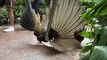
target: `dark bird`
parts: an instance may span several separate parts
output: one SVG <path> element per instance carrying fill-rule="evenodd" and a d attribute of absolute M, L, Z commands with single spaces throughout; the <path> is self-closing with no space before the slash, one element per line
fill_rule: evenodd
<path fill-rule="evenodd" d="M 77 48 L 78 44 L 79 45 L 78 41 L 83 41 L 81 40 L 83 39 L 79 40 L 78 35 L 78 33 L 76 31 L 82 28 L 84 24 L 84 21 L 80 19 L 80 15 L 83 11 L 84 10 L 80 3 L 79 4 L 79 0 L 50 0 L 50 2 L 49 6 L 47 6 L 45 10 L 45 14 L 42 15 L 42 20 L 39 20 L 39 19 L 35 13 L 34 12 L 33 14 L 34 10 L 32 10 L 32 13 L 35 26 L 34 27 L 34 35 L 38 37 L 37 38 L 40 43 L 45 42 L 49 42 L 51 46 L 60 51 L 66 51 L 71 50 Z"/>
<path fill-rule="evenodd" d="M 41 32 L 41 33 L 35 30 L 34 33 L 35 37 L 36 35 L 38 40 L 41 44 L 42 40 L 44 42 L 49 42 L 47 41 L 45 35 L 46 37 L 46 33 L 45 32 Z M 58 32 L 51 28 L 48 35 L 49 40 L 52 40 L 54 38 L 55 39 L 60 37 L 60 34 L 59 36 Z"/>
<path fill-rule="evenodd" d="M 80 30 L 76 30 L 74 33 L 74 36 L 77 41 L 81 43 L 83 41 L 84 37 L 80 35 L 80 32 L 82 32 L 81 28 Z"/>
<path fill-rule="evenodd" d="M 83 11 L 81 5 L 80 5 L 78 0 L 51 0 L 50 4 L 46 9 L 46 14 L 45 14 L 41 17 L 43 17 L 42 22 L 39 21 L 41 20 L 35 19 L 35 29 L 34 33 L 37 37 L 38 41 L 43 42 L 41 41 L 45 42 L 49 42 L 51 46 L 52 45 L 55 49 L 58 49 L 60 51 L 65 51 L 74 49 L 79 45 L 78 40 L 79 42 L 82 41 L 83 37 L 81 38 L 78 32 L 76 31 L 82 28 L 80 27 L 83 27 L 84 23 L 83 20 L 81 20 L 79 16 Z M 37 25 L 38 22 L 42 25 L 40 27 L 38 23 Z"/>

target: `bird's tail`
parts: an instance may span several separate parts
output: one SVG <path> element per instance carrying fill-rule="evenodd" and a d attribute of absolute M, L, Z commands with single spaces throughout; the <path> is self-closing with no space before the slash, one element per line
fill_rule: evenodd
<path fill-rule="evenodd" d="M 74 39 L 55 39 L 57 40 L 50 41 L 50 45 L 51 45 L 56 49 L 63 52 L 75 50 L 79 45 L 79 43 Z"/>
<path fill-rule="evenodd" d="M 81 29 L 84 24 L 83 20 L 80 19 L 80 15 L 83 11 L 81 4 L 79 4 L 79 0 L 50 0 L 52 1 L 52 5 L 51 3 L 50 6 L 52 8 L 47 7 L 49 8 L 46 8 L 46 14 L 45 18 L 47 19 L 42 20 L 42 28 L 40 29 L 45 30 L 46 34 L 46 37 L 50 36 L 48 35 L 50 31 L 51 28 L 55 30 L 57 33 L 58 31 L 58 34 L 60 37 L 54 39 L 54 36 L 53 38 L 52 36 L 53 40 L 49 40 L 50 44 L 51 45 L 56 49 L 60 50 L 58 51 L 63 51 L 74 50 L 77 46 L 78 48 L 79 43 L 78 42 L 74 37 L 74 32 L 79 29 Z"/>

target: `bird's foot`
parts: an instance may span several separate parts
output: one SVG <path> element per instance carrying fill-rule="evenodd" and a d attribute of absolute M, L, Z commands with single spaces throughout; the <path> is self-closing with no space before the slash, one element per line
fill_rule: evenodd
<path fill-rule="evenodd" d="M 40 42 L 39 42 L 35 45 L 40 45 L 44 46 L 44 44 Z"/>
<path fill-rule="evenodd" d="M 49 42 L 43 42 L 44 45 L 50 47 L 52 47 L 52 44 L 51 46 Z"/>

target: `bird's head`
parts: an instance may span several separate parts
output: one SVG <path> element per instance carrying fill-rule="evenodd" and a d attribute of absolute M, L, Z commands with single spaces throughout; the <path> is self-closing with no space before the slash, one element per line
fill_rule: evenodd
<path fill-rule="evenodd" d="M 46 33 L 44 32 L 39 32 L 35 30 L 34 33 L 34 35 L 37 37 L 38 41 L 39 41 L 42 42 L 40 41 L 47 42 L 46 35 Z"/>

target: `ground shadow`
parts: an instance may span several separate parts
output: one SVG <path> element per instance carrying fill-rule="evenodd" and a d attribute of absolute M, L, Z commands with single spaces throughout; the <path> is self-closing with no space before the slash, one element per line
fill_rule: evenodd
<path fill-rule="evenodd" d="M 29 44 L 30 47 L 40 51 L 41 52 L 46 54 L 47 55 L 51 56 L 61 54 L 63 54 L 63 52 L 57 50 L 52 47 L 50 47 L 43 45 L 35 45 Z"/>

